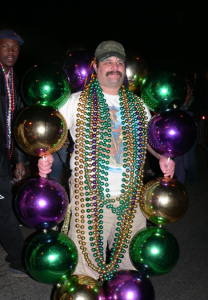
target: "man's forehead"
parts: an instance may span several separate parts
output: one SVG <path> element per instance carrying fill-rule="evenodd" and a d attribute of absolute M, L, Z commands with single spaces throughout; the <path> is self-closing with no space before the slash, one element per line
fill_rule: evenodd
<path fill-rule="evenodd" d="M 0 41 L 1 44 L 7 44 L 20 45 L 18 41 L 11 39 L 1 38 Z"/>

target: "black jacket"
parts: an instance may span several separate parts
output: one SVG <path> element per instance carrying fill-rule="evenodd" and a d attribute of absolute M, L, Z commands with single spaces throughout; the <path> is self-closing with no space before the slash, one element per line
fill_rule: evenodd
<path fill-rule="evenodd" d="M 0 67 L 0 180 L 7 179 L 12 179 L 11 163 L 8 150 L 6 146 L 6 126 L 5 105 L 5 89 L 4 76 L 2 71 Z M 13 118 L 15 121 L 15 117 L 17 117 L 18 113 L 24 108 L 24 104 L 19 95 L 17 86 L 17 80 L 14 72 L 14 88 L 15 104 L 15 108 Z M 17 143 L 15 146 L 15 140 L 14 142 L 14 148 L 13 155 L 16 163 L 22 162 L 26 162 L 27 160 L 27 155 L 19 149 Z"/>

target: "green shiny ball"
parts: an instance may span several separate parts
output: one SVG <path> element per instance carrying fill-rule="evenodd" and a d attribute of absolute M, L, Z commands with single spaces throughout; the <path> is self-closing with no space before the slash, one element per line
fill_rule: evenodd
<path fill-rule="evenodd" d="M 25 260 L 27 269 L 31 276 L 38 281 L 43 283 L 50 284 L 55 284 L 63 282 L 71 276 L 75 269 L 78 261 L 78 254 L 77 249 L 73 241 L 69 237 L 62 233 L 52 230 L 46 232 L 38 233 L 31 239 L 27 246 L 25 256 Z"/>
<path fill-rule="evenodd" d="M 142 86 L 141 97 L 149 109 L 157 113 L 160 113 L 165 110 L 170 109 L 179 109 L 185 101 L 187 90 L 184 77 L 179 74 L 175 74 L 174 72 L 162 71 L 150 71 L 145 77 L 142 82 Z"/>
<path fill-rule="evenodd" d="M 23 77 L 21 89 L 22 89 L 22 94 L 25 101 L 29 106 L 34 105 L 48 106 L 52 106 L 58 109 L 67 101 L 71 93 L 70 83 L 69 82 L 66 73 L 59 67 L 55 65 L 51 64 L 43 64 L 41 65 L 36 65 L 29 69 Z"/>
<path fill-rule="evenodd" d="M 177 241 L 175 237 L 167 230 L 163 228 L 155 227 L 149 227 L 141 230 L 135 234 L 131 241 L 129 249 L 129 253 L 132 263 L 137 270 L 142 272 L 149 276 L 154 275 L 162 275 L 172 270 L 176 264 L 178 260 L 179 256 L 179 246 Z"/>

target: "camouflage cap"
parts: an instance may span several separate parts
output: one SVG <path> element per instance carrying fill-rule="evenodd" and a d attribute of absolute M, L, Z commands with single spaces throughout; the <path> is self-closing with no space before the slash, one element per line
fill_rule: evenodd
<path fill-rule="evenodd" d="M 109 57 L 113 56 L 117 57 L 122 60 L 125 61 L 126 57 L 125 50 L 123 46 L 119 43 L 111 40 L 107 41 L 104 41 L 98 45 L 98 46 L 95 51 L 95 58 L 99 61 L 101 61 Z"/>

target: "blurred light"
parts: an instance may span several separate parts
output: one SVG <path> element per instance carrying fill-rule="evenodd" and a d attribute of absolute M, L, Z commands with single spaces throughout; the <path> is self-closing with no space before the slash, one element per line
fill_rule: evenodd
<path fill-rule="evenodd" d="M 134 293 L 132 292 L 128 292 L 127 295 L 127 299 L 129 300 L 134 299 Z"/>
<path fill-rule="evenodd" d="M 202 116 L 202 120 L 205 120 L 207 118 L 204 116 Z"/>
<path fill-rule="evenodd" d="M 45 133 L 45 127 L 41 126 L 39 126 L 38 129 L 38 133 L 43 134 Z"/>
<path fill-rule="evenodd" d="M 155 247 L 151 249 L 151 251 L 153 254 L 157 254 L 159 252 L 157 248 L 156 249 Z"/>
<path fill-rule="evenodd" d="M 166 94 L 167 94 L 168 89 L 166 88 L 162 88 L 161 90 L 161 94 L 165 95 Z"/>
<path fill-rule="evenodd" d="M 177 133 L 173 130 L 174 129 L 170 130 L 169 134 L 171 135 L 175 135 Z"/>
<path fill-rule="evenodd" d="M 81 71 L 82 75 L 86 76 L 84 75 L 86 75 L 86 71 L 84 69 Z"/>
<path fill-rule="evenodd" d="M 142 81 L 143 86 L 147 80 L 146 79 L 145 77 Z"/>
<path fill-rule="evenodd" d="M 83 296 L 79 296 L 78 295 L 77 300 L 85 300 L 85 297 Z"/>
<path fill-rule="evenodd" d="M 40 207 L 42 207 L 46 206 L 46 201 L 42 199 L 40 199 L 39 202 L 38 202 Z"/>
<path fill-rule="evenodd" d="M 53 254 L 49 256 L 49 260 L 52 261 L 54 261 L 56 259 L 56 255 Z"/>
<path fill-rule="evenodd" d="M 167 197 L 159 197 L 159 202 L 163 205 L 167 204 L 169 200 L 169 198 Z"/>
<path fill-rule="evenodd" d="M 130 69 L 128 68 L 127 67 L 126 72 L 127 77 L 131 77 L 132 75 L 132 73 Z"/>
<path fill-rule="evenodd" d="M 46 91 L 50 90 L 50 86 L 44 86 L 44 88 Z"/>

